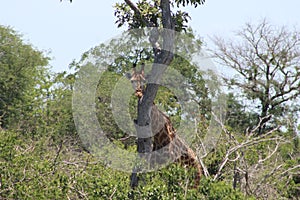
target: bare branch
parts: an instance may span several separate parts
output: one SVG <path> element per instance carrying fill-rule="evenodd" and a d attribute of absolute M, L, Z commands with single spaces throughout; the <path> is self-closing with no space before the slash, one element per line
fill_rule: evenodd
<path fill-rule="evenodd" d="M 269 116 L 261 117 L 260 116 L 259 121 L 257 125 L 249 132 L 249 130 L 246 132 L 248 139 L 254 135 L 255 135 L 255 134 L 264 124 L 265 123 L 273 116 L 271 115 L 267 115 Z M 277 127 L 276 130 L 277 130 L 281 127 Z"/>
<path fill-rule="evenodd" d="M 258 184 L 256 184 L 256 188 L 254 189 L 254 193 L 259 189 L 260 189 L 262 184 L 270 177 L 276 173 L 283 165 L 284 164 L 281 164 L 273 168 L 273 170 L 269 173 L 264 176 Z"/>
<path fill-rule="evenodd" d="M 198 158 L 203 171 L 203 173 L 205 177 L 209 177 L 210 175 L 208 170 L 207 169 L 207 168 L 203 162 L 201 158 Z"/>
<path fill-rule="evenodd" d="M 260 109 L 257 113 L 259 117 L 263 118 L 273 113 L 273 121 L 269 121 L 271 126 L 275 125 L 274 122 L 281 117 L 280 109 L 285 105 L 292 102 L 297 104 L 296 99 L 300 97 L 300 74 L 299 70 L 300 54 L 300 33 L 296 31 L 292 32 L 283 27 L 279 28 L 272 26 L 264 19 L 259 25 L 246 24 L 243 30 L 239 31 L 237 35 L 239 40 L 225 42 L 221 39 L 216 37 L 213 40 L 218 50 L 212 51 L 214 57 L 222 64 L 231 68 L 236 72 L 232 78 L 223 78 L 230 87 L 234 86 L 243 92 L 242 97 L 254 100 L 258 100 L 258 105 L 255 105 Z M 287 105 L 284 112 L 293 112 Z M 265 127 L 259 126 L 260 131 L 261 133 Z"/>
<path fill-rule="evenodd" d="M 295 165 L 297 166 L 294 166 L 282 172 L 281 175 L 285 175 L 289 172 L 299 168 L 300 170 L 300 165 Z"/>
<path fill-rule="evenodd" d="M 232 161 L 228 158 L 234 153 L 237 153 L 237 157 L 234 159 L 231 160 L 235 162 L 240 155 L 237 152 L 238 150 L 251 146 L 264 142 L 269 141 L 275 141 L 282 140 L 282 138 L 278 137 L 272 138 L 274 137 L 268 138 L 266 137 L 278 129 L 280 127 L 278 127 L 271 130 L 265 134 L 261 135 L 257 137 L 251 138 L 248 137 L 247 140 L 237 144 L 237 145 L 232 147 L 228 149 L 226 155 L 225 155 L 223 160 L 220 165 L 218 171 L 214 177 L 214 180 L 217 180 L 219 176 L 220 176 L 223 169 L 228 161 Z M 265 160 L 270 158 L 278 149 L 278 147 L 276 147 L 274 153 L 271 153 L 270 156 L 265 159 Z M 262 161 L 263 163 L 263 160 Z"/>
<path fill-rule="evenodd" d="M 277 141 L 276 140 L 276 145 L 272 152 L 269 153 L 265 158 L 261 159 L 260 158 L 254 168 L 255 169 L 259 168 L 257 167 L 259 166 L 264 162 L 272 157 L 277 151 L 280 145 L 281 144 Z"/>

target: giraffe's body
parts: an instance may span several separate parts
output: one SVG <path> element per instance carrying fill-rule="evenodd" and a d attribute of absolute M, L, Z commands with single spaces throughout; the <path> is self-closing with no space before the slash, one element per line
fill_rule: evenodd
<path fill-rule="evenodd" d="M 150 116 L 151 122 L 151 127 L 153 134 L 153 151 L 158 151 L 164 148 L 165 152 L 160 152 L 173 160 L 190 169 L 195 169 L 195 186 L 197 186 L 200 180 L 202 173 L 202 168 L 200 164 L 194 151 L 186 145 L 184 141 L 176 134 L 176 130 L 172 125 L 169 117 L 159 110 L 155 104 L 153 103 Z M 144 69 L 143 65 L 141 71 L 137 72 L 135 68 L 131 77 L 131 82 L 134 83 L 135 91 L 135 95 L 141 100 L 143 97 L 144 87 L 143 83 L 145 80 L 144 73 Z M 159 155 L 159 158 L 154 158 L 157 163 L 164 163 L 164 156 Z"/>

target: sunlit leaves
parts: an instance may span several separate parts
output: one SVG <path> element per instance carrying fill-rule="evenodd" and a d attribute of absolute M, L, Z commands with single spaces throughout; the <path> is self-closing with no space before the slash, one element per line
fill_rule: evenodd
<path fill-rule="evenodd" d="M 13 30 L 6 27 L 0 26 L 0 100 L 0 116 L 2 116 L 1 122 L 3 126 L 7 128 L 13 126 L 24 126 L 28 124 L 25 120 L 29 111 L 33 111 L 33 106 L 36 103 L 39 96 L 37 90 L 44 80 L 47 70 L 48 58 L 43 55 L 43 53 L 35 49 L 29 44 L 25 44 L 19 35 Z"/>
<path fill-rule="evenodd" d="M 201 5 L 205 3 L 205 0 L 175 0 L 176 3 L 178 7 L 182 6 L 184 7 L 188 5 L 193 5 L 195 8 L 199 5 Z"/>
<path fill-rule="evenodd" d="M 141 16 L 139 16 L 135 13 L 131 9 L 126 3 L 117 3 L 115 6 L 115 13 L 114 13 L 117 18 L 116 23 L 119 28 L 125 24 L 127 24 L 129 29 L 138 28 L 142 28 L 147 26 L 141 18 L 142 17 L 154 26 L 158 27 L 159 23 L 159 18 L 161 18 L 160 9 L 158 5 L 158 1 L 156 0 L 155 1 L 151 0 L 140 0 L 137 4 L 137 6 L 141 12 Z"/>
<path fill-rule="evenodd" d="M 152 26 L 159 27 L 163 26 L 161 25 L 162 18 L 160 4 L 160 0 L 139 0 L 136 4 L 140 12 L 141 16 L 136 13 L 125 3 L 117 3 L 115 6 L 115 15 L 117 18 L 116 23 L 118 27 L 123 27 L 121 26 L 127 25 L 129 29 L 146 27 L 145 20 Z M 188 13 L 177 9 L 174 9 L 171 14 L 174 21 L 175 26 L 175 30 L 178 31 L 186 30 L 190 17 Z M 175 8 L 174 7 L 174 3 L 176 3 L 177 7 L 183 6 L 184 7 L 188 5 L 192 5 L 195 7 L 204 3 L 204 0 L 177 0 L 174 2 L 170 1 L 171 7 Z"/>

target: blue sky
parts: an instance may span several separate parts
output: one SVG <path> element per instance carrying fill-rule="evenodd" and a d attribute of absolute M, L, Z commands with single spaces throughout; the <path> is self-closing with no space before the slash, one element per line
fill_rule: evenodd
<path fill-rule="evenodd" d="M 10 26 L 22 34 L 25 41 L 29 42 L 40 50 L 50 51 L 49 55 L 53 58 L 50 63 L 55 71 L 67 70 L 69 63 L 74 59 L 79 59 L 82 53 L 94 46 L 106 41 L 111 38 L 117 35 L 121 30 L 117 29 L 114 23 L 115 19 L 113 14 L 114 10 L 112 6 L 116 2 L 122 2 L 122 0 L 73 0 L 72 5 L 66 1 L 61 3 L 59 0 L 2 0 L 0 10 L 0 24 Z M 233 37 L 233 31 L 238 30 L 247 22 L 256 22 L 266 17 L 272 24 L 279 25 L 296 26 L 300 29 L 300 0 L 294 0 L 281 1 L 277 0 L 253 0 L 249 1 L 237 0 L 206 0 L 205 5 L 195 8 L 189 7 L 187 9 L 192 17 L 192 21 L 190 24 L 209 46 L 209 37 L 215 35 L 227 37 Z"/>

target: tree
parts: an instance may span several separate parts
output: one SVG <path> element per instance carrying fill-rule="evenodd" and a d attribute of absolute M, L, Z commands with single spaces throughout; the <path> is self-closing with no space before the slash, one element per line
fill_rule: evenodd
<path fill-rule="evenodd" d="M 48 65 L 48 58 L 44 56 L 43 52 L 36 50 L 30 44 L 26 44 L 18 33 L 10 28 L 2 26 L 0 26 L 0 81 L 0 126 L 4 128 L 17 128 L 21 129 L 30 125 L 29 121 L 27 120 L 30 115 L 37 115 L 38 109 L 42 108 L 35 105 L 42 102 L 36 102 L 40 99 L 40 93 L 38 93 L 39 88 L 43 83 L 49 70 L 45 67 Z"/>
<path fill-rule="evenodd" d="M 283 197 L 296 200 L 299 192 L 299 156 L 298 138 L 294 125 L 288 124 L 287 120 L 291 123 L 296 123 L 297 119 L 295 115 L 299 108 L 299 99 L 300 73 L 299 69 L 300 50 L 300 44 L 299 31 L 289 31 L 286 27 L 276 28 L 264 20 L 258 25 L 247 24 L 238 34 L 238 40 L 226 42 L 218 37 L 214 39 L 217 49 L 212 53 L 222 64 L 232 69 L 236 74 L 231 78 L 224 78 L 235 95 L 229 94 L 228 109 L 229 118 L 226 126 L 220 122 L 223 128 L 222 141 L 216 150 L 205 159 L 212 160 L 214 179 L 226 179 L 232 181 L 233 188 L 238 188 L 247 195 L 253 195 L 258 198 L 267 198 L 277 199 Z M 249 101 L 257 107 L 253 107 L 244 101 Z M 238 96 L 237 91 L 242 92 L 242 96 Z M 254 121 L 255 111 L 258 118 Z M 280 129 L 282 125 L 287 129 Z M 237 116 L 236 120 L 232 116 Z"/>
<path fill-rule="evenodd" d="M 296 100 L 299 99 L 300 91 L 300 68 L 299 64 L 300 60 L 300 35 L 298 31 L 290 31 L 285 27 L 276 27 L 271 25 L 264 19 L 260 24 L 254 25 L 247 23 L 243 29 L 237 33 L 238 38 L 234 41 L 225 42 L 219 38 L 215 38 L 214 41 L 217 47 L 213 54 L 220 62 L 220 63 L 233 69 L 236 74 L 233 78 L 226 78 L 227 83 L 231 86 L 239 88 L 248 100 L 258 100 L 258 114 L 260 119 L 263 119 L 259 130 L 260 134 L 263 130 L 266 122 L 273 126 L 280 120 L 284 119 L 284 114 L 291 113 L 299 111 Z M 270 115 L 274 116 L 271 121 Z"/>
<path fill-rule="evenodd" d="M 150 79 L 152 83 L 147 84 L 146 90 L 142 101 L 138 105 L 137 127 L 144 127 L 150 124 L 150 115 L 149 117 L 150 110 L 158 90 L 158 84 L 155 84 L 161 76 L 168 66 L 172 61 L 174 57 L 173 53 L 174 45 L 174 30 L 180 31 L 184 30 L 184 22 L 188 22 L 188 15 L 186 12 L 178 11 L 174 14 L 171 9 L 172 7 L 173 9 L 175 2 L 178 7 L 180 5 L 184 6 L 188 4 L 192 4 L 196 7 L 204 3 L 204 0 L 177 0 L 173 1 L 165 0 L 141 0 L 136 4 L 130 0 L 125 0 L 125 3 L 120 4 L 116 4 L 116 10 L 115 14 L 118 19 L 116 22 L 119 27 L 127 24 L 129 29 L 137 28 L 150 27 L 148 28 L 154 27 L 150 33 L 149 40 L 153 48 L 154 62 L 152 68 Z M 139 153 L 148 153 L 152 151 L 151 138 L 144 138 L 138 137 L 146 134 L 140 133 L 141 129 L 137 128 L 138 140 L 138 146 L 137 148 Z M 132 176 L 131 183 L 132 187 L 138 185 L 137 172 L 134 170 Z M 160 34 L 158 30 L 159 26 L 165 29 Z M 152 133 L 145 133 L 150 136 Z M 162 44 L 158 44 L 160 40 Z"/>

